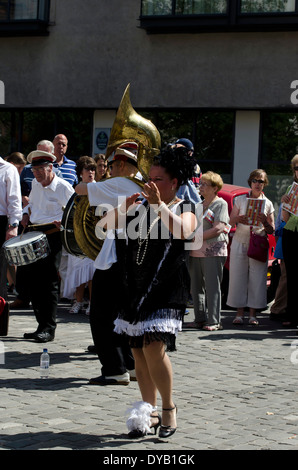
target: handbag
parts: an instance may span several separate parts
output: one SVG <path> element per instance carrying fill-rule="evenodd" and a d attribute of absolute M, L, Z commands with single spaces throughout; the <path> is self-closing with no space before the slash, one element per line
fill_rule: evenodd
<path fill-rule="evenodd" d="M 268 258 L 269 242 L 267 236 L 262 236 L 254 233 L 251 228 L 250 233 L 250 239 L 247 254 L 248 257 L 262 262 L 266 262 Z"/>
<path fill-rule="evenodd" d="M 7 336 L 8 332 L 9 314 L 9 304 L 7 303 L 3 297 L 0 297 L 0 336 Z"/>

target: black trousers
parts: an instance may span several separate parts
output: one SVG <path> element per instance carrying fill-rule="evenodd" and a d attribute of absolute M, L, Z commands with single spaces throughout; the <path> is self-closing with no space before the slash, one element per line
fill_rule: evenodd
<path fill-rule="evenodd" d="M 298 326 L 298 320 L 297 297 L 297 277 L 298 255 L 297 249 L 298 245 L 298 232 L 291 231 L 284 228 L 283 231 L 282 242 L 282 246 L 285 265 L 287 278 L 287 305 L 286 314 L 287 320 L 294 324 Z"/>
<path fill-rule="evenodd" d="M 90 308 L 90 323 L 92 335 L 99 359 L 102 365 L 101 371 L 103 376 L 119 375 L 134 369 L 134 360 L 129 346 L 127 337 L 124 335 L 119 335 L 114 332 L 114 321 L 117 316 L 117 307 L 119 300 L 119 291 L 117 289 L 121 282 L 119 268 L 116 262 L 109 270 L 96 270 L 92 282 L 92 292 Z"/>
<path fill-rule="evenodd" d="M 31 299 L 29 297 L 29 287 L 30 283 L 28 277 L 27 279 L 26 270 L 23 266 L 18 266 L 16 273 L 16 283 L 15 287 L 18 294 L 17 297 L 18 299 L 29 303 Z M 23 232 L 23 228 L 20 224 L 18 234 L 19 236 Z"/>
<path fill-rule="evenodd" d="M 22 266 L 18 266 L 16 273 L 16 283 L 15 287 L 18 294 L 16 298 L 23 301 L 29 303 L 31 299 L 30 300 L 29 293 L 29 285 L 30 283 L 28 277 L 27 279 L 26 271 L 26 267 Z"/>
<path fill-rule="evenodd" d="M 50 254 L 46 257 L 24 267 L 24 272 L 26 275 L 28 282 L 29 295 L 38 325 L 37 332 L 48 332 L 54 335 L 56 327 L 56 317 L 59 294 L 59 277 L 58 273 L 61 257 L 62 248 L 60 232 L 56 232 L 47 236 L 50 248 Z"/>

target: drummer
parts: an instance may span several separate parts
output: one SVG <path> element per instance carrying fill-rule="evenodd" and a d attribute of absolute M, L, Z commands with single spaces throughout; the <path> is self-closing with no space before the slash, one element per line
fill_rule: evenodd
<path fill-rule="evenodd" d="M 31 164 L 34 177 L 31 191 L 29 195 L 29 203 L 23 210 L 22 226 L 28 228 L 32 224 L 31 229 L 35 226 L 46 234 L 49 245 L 50 251 L 48 256 L 25 266 L 27 276 L 30 280 L 29 295 L 38 325 L 35 332 L 24 334 L 24 338 L 43 343 L 54 340 L 56 327 L 56 316 L 59 292 L 59 281 L 58 272 L 61 256 L 62 247 L 60 233 L 55 224 L 61 221 L 64 207 L 74 192 L 73 187 L 66 181 L 55 174 L 53 170 L 53 162 L 57 159 L 54 155 L 45 151 L 35 150 L 28 155 L 27 160 Z M 44 231 L 42 226 L 44 223 Z"/>

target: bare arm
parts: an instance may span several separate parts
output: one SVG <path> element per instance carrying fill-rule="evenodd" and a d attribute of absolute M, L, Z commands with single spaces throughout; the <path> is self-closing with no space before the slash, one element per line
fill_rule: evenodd
<path fill-rule="evenodd" d="M 214 223 L 213 227 L 203 232 L 203 240 L 206 240 L 214 238 L 221 234 L 225 230 L 226 226 L 226 224 L 222 222 L 218 221 Z"/>
<path fill-rule="evenodd" d="M 155 183 L 151 182 L 145 184 L 142 194 L 148 201 L 149 203 L 160 216 L 161 219 L 164 224 L 175 237 L 176 238 L 184 240 L 185 239 L 189 239 L 196 229 L 197 225 L 197 220 L 195 214 L 188 212 L 183 213 L 180 215 L 174 214 L 169 208 L 161 199 L 159 191 Z"/>
<path fill-rule="evenodd" d="M 125 225 L 125 219 L 128 211 L 129 211 L 136 205 L 141 204 L 135 201 L 140 195 L 140 193 L 135 193 L 130 196 L 119 206 L 107 212 L 97 224 L 98 227 L 106 229 L 112 229 L 123 228 Z"/>
<path fill-rule="evenodd" d="M 282 210 L 282 214 L 281 217 L 284 222 L 286 222 L 288 221 L 290 217 L 290 213 L 287 211 L 286 210 Z M 288 203 L 290 199 L 290 197 L 286 194 L 284 194 L 281 199 L 281 202 L 284 203 Z"/>
<path fill-rule="evenodd" d="M 75 192 L 79 195 L 88 195 L 87 184 L 88 183 L 84 183 L 82 182 L 78 184 L 75 188 Z"/>
<path fill-rule="evenodd" d="M 266 216 L 265 214 L 261 214 L 258 218 L 258 219 L 263 225 L 266 232 L 266 233 L 271 234 L 273 233 L 275 229 L 275 225 L 273 213 Z"/>
<path fill-rule="evenodd" d="M 235 227 L 233 226 L 239 223 L 246 225 L 247 225 L 248 221 L 247 216 L 243 215 L 239 215 L 240 209 L 235 206 L 234 206 L 231 212 L 230 217 L 230 223 L 231 227 Z"/>
<path fill-rule="evenodd" d="M 159 199 L 154 198 L 152 193 L 156 194 L 157 187 L 155 186 L 153 193 L 150 191 L 151 197 L 146 193 L 142 193 L 152 207 L 159 215 L 164 224 L 175 237 L 181 239 L 189 239 L 195 230 L 197 225 L 196 215 L 190 212 L 186 212 L 180 215 L 173 214 L 167 206 Z M 130 212 L 134 207 L 141 203 L 136 201 L 140 194 L 136 193 L 129 197 L 119 206 L 113 210 L 109 211 L 98 223 L 97 226 L 101 228 L 108 229 L 122 228 L 125 224 L 126 214 Z"/>
<path fill-rule="evenodd" d="M 284 222 L 287 222 L 288 221 L 290 217 L 290 213 L 288 211 L 284 210 L 282 210 L 282 215 L 281 217 Z"/>

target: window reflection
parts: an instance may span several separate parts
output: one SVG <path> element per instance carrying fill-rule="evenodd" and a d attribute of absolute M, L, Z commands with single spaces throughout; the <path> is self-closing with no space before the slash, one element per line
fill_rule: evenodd
<path fill-rule="evenodd" d="M 172 0 L 142 0 L 142 14 L 145 15 L 167 15 L 172 14 Z"/>
<path fill-rule="evenodd" d="M 35 20 L 43 20 L 47 19 L 47 15 L 49 0 L 0 0 L 0 21 L 6 21 Z"/>
<path fill-rule="evenodd" d="M 142 15 L 162 15 L 181 14 L 185 15 L 194 14 L 222 14 L 227 12 L 228 2 L 227 0 L 177 0 L 174 3 L 173 0 L 142 0 Z"/>
<path fill-rule="evenodd" d="M 9 1 L 7 0 L 5 1 L 1 1 L 0 4 L 0 21 L 7 21 L 8 17 L 9 5 Z"/>
<path fill-rule="evenodd" d="M 201 0 L 176 0 L 176 14 L 222 14 L 227 12 L 227 0 L 211 0 L 207 1 Z"/>
<path fill-rule="evenodd" d="M 38 0 L 11 0 L 10 3 L 11 4 L 10 9 L 10 18 L 15 20 L 36 19 L 37 19 L 37 12 Z"/>
<path fill-rule="evenodd" d="M 210 15 L 227 14 L 229 10 L 229 0 L 142 0 L 142 16 L 167 15 Z M 296 0 L 239 0 L 239 10 L 241 14 L 269 13 L 295 13 L 296 9 Z"/>

